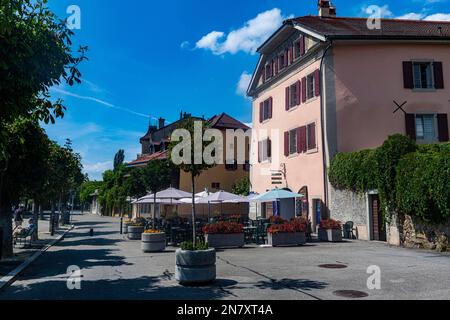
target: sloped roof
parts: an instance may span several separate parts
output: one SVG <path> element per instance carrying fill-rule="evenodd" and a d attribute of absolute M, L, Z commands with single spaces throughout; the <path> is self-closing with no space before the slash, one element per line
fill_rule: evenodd
<path fill-rule="evenodd" d="M 388 39 L 441 39 L 450 38 L 450 22 L 438 21 L 411 20 L 391 19 L 381 19 L 381 29 L 370 30 L 367 24 L 368 18 L 332 17 L 304 16 L 288 20 L 284 23 L 291 23 L 305 27 L 330 39 L 337 38 L 364 38 L 375 39 L 379 38 Z"/>
<path fill-rule="evenodd" d="M 155 160 L 163 160 L 168 158 L 168 151 L 166 150 L 167 151 L 158 152 L 151 154 L 146 154 L 139 157 L 135 160 L 129 163 L 128 162 L 128 166 L 143 166 L 147 164 L 149 162 Z"/>
<path fill-rule="evenodd" d="M 223 114 L 213 116 L 213 117 L 208 120 L 208 123 L 210 123 L 212 127 L 219 129 L 239 129 L 246 130 L 250 129 L 250 128 L 240 121 L 230 116 L 225 113 L 221 113 Z"/>

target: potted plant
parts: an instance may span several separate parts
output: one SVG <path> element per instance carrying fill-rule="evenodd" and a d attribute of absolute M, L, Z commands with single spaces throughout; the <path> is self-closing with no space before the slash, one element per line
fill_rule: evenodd
<path fill-rule="evenodd" d="M 163 232 L 159 230 L 145 230 L 141 237 L 142 239 L 141 247 L 144 253 L 155 252 L 161 252 L 165 250 L 166 246 L 166 234 Z"/>
<path fill-rule="evenodd" d="M 307 224 L 306 220 L 302 218 L 297 218 L 299 219 L 294 219 L 289 222 L 285 222 L 281 224 L 275 224 L 271 226 L 268 230 L 268 244 L 274 247 L 281 246 L 295 246 L 302 245 L 306 243 L 306 234 Z"/>
<path fill-rule="evenodd" d="M 197 242 L 195 246 L 192 242 L 186 242 L 181 244 L 181 248 L 176 251 L 176 262 L 175 279 L 181 284 L 200 284 L 212 282 L 216 279 L 216 253 L 215 249 L 209 249 L 208 244 L 201 242 Z"/>
<path fill-rule="evenodd" d="M 342 226 L 341 222 L 331 219 L 325 219 L 327 220 L 322 220 L 320 223 L 318 232 L 319 240 L 323 241 L 332 242 L 341 242 L 342 240 Z"/>
<path fill-rule="evenodd" d="M 127 231 L 127 235 L 129 240 L 141 240 L 142 236 L 143 231 L 144 233 L 145 227 L 145 219 L 141 218 L 136 218 L 132 223 L 128 224 Z"/>
<path fill-rule="evenodd" d="M 239 248 L 244 246 L 245 242 L 245 238 L 243 229 L 243 225 L 241 223 L 233 222 L 223 221 L 219 222 L 206 225 L 203 229 L 205 235 L 205 239 L 209 246 L 209 247 L 218 249 L 221 248 Z"/>

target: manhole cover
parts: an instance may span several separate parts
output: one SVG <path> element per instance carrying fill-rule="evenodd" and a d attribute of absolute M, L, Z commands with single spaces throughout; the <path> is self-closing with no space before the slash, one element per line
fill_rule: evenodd
<path fill-rule="evenodd" d="M 341 290 L 333 292 L 333 294 L 340 297 L 356 299 L 357 298 L 364 298 L 369 296 L 370 295 L 366 293 L 361 291 L 349 290 Z"/>
<path fill-rule="evenodd" d="M 324 265 L 319 265 L 320 268 L 331 269 L 343 269 L 347 268 L 347 266 L 342 264 L 322 264 Z"/>

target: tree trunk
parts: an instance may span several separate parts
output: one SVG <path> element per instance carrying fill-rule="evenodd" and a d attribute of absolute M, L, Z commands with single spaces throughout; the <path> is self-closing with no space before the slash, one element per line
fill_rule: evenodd
<path fill-rule="evenodd" d="M 54 224 L 55 208 L 55 204 L 53 200 L 51 202 L 51 209 L 49 221 L 49 227 L 50 233 L 53 237 L 54 233 Z"/>
<path fill-rule="evenodd" d="M 37 241 L 38 239 L 39 221 L 39 206 L 36 200 L 33 200 L 32 210 L 33 214 L 33 220 L 36 228 L 36 232 L 34 233 L 32 237 L 32 241 Z"/>
<path fill-rule="evenodd" d="M 44 213 L 42 204 L 40 204 L 39 207 L 39 218 L 40 220 L 44 220 Z"/>
<path fill-rule="evenodd" d="M 196 215 L 195 196 L 195 178 L 194 174 L 191 174 L 192 190 L 192 219 L 193 237 L 193 243 L 195 249 L 196 243 Z"/>
<path fill-rule="evenodd" d="M 0 259 L 3 258 L 10 258 L 13 254 L 12 231 L 12 216 L 11 207 L 7 204 L 1 202 L 0 211 L 0 229 L 2 230 L 1 249 L 1 255 Z"/>
<path fill-rule="evenodd" d="M 156 220 L 155 222 L 156 218 L 156 191 L 154 191 L 154 199 L 153 214 L 153 227 L 154 231 L 156 227 Z"/>

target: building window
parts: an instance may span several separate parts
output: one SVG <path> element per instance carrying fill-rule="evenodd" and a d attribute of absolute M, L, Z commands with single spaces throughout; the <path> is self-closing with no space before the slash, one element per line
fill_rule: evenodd
<path fill-rule="evenodd" d="M 314 97 L 315 97 L 315 76 L 313 72 L 312 74 L 308 75 L 306 79 L 306 96 L 308 100 Z"/>
<path fill-rule="evenodd" d="M 235 160 L 233 160 L 233 163 L 229 164 L 230 163 L 226 163 L 225 166 L 226 170 L 231 171 L 236 171 L 238 168 L 237 161 Z"/>
<path fill-rule="evenodd" d="M 416 136 L 417 140 L 427 141 L 431 142 L 437 140 L 436 131 L 435 119 L 435 115 L 416 115 Z"/>
<path fill-rule="evenodd" d="M 432 62 L 413 62 L 413 70 L 414 84 L 414 88 L 419 89 L 429 89 L 434 88 L 433 77 L 433 66 Z"/>
<path fill-rule="evenodd" d="M 212 189 L 220 190 L 220 183 L 212 183 L 211 185 Z"/>
<path fill-rule="evenodd" d="M 267 120 L 272 118 L 272 109 L 273 99 L 271 98 L 268 99 L 260 103 L 260 121 L 261 123 Z"/>
<path fill-rule="evenodd" d="M 272 76 L 272 67 L 271 63 L 270 63 L 266 65 L 265 70 L 265 76 L 266 80 L 271 78 Z"/>
<path fill-rule="evenodd" d="M 307 149 L 309 150 L 313 150 L 317 148 L 316 135 L 316 124 L 314 123 L 310 123 L 312 124 L 307 125 Z"/>
<path fill-rule="evenodd" d="M 298 143 L 297 141 L 298 137 L 297 134 L 298 130 L 296 129 L 289 131 L 289 155 L 292 155 L 297 153 L 297 147 Z"/>
<path fill-rule="evenodd" d="M 290 86 L 289 89 L 290 94 L 289 95 L 289 105 L 291 108 L 297 105 L 298 105 L 298 99 L 297 88 L 297 84 L 294 84 Z"/>
<path fill-rule="evenodd" d="M 259 158 L 260 162 L 263 162 L 270 161 L 271 155 L 271 140 L 269 139 L 265 139 L 267 140 L 261 141 L 259 143 Z"/>
<path fill-rule="evenodd" d="M 299 40 L 294 43 L 294 59 L 297 59 L 301 57 L 301 41 Z"/>
<path fill-rule="evenodd" d="M 278 60 L 279 58 L 278 62 L 279 60 L 279 69 L 281 70 L 285 68 L 286 67 L 285 62 L 285 53 L 281 53 L 283 54 L 280 54 Z"/>

